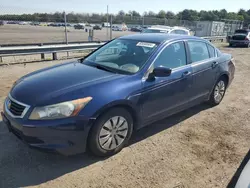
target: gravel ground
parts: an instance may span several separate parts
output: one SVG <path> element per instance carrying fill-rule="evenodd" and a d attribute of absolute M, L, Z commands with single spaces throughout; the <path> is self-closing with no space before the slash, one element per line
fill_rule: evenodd
<path fill-rule="evenodd" d="M 250 118 L 250 49 L 241 49 L 223 48 L 222 50 L 233 54 L 236 60 L 236 69 L 235 78 L 223 101 L 219 106 L 212 108 L 205 105 L 200 105 L 168 118 L 153 124 L 135 133 L 129 145 L 116 155 L 106 159 L 102 159 L 91 156 L 87 154 L 83 154 L 71 157 L 66 157 L 43 153 L 29 149 L 14 136 L 8 132 L 4 125 L 0 120 L 0 187 L 51 187 L 55 188 L 68 187 L 140 187 L 145 188 L 150 187 L 171 188 L 175 187 L 182 188 L 191 187 L 205 188 L 226 187 L 246 154 L 250 147 L 250 128 L 249 124 Z M 62 62 L 58 61 L 56 62 L 47 62 L 22 65 L 4 66 L 0 67 L 0 106 L 14 81 L 23 75 L 38 69 L 56 64 Z"/>

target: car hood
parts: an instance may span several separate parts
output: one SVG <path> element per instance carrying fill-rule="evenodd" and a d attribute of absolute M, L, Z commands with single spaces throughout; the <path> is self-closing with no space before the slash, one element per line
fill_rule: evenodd
<path fill-rule="evenodd" d="M 31 105 L 35 105 L 40 104 L 53 98 L 57 97 L 66 93 L 71 92 L 80 88 L 82 89 L 80 95 L 84 96 L 84 89 L 87 86 L 114 79 L 120 76 L 119 75 L 92 67 L 76 62 L 71 63 L 67 63 L 40 70 L 29 74 L 23 77 L 16 82 L 10 92 L 11 96 L 15 99 L 26 104 Z"/>

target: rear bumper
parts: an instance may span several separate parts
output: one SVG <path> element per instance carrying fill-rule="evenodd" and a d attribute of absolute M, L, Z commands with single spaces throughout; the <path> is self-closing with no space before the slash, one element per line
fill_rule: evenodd
<path fill-rule="evenodd" d="M 72 155 L 85 152 L 86 148 L 87 138 L 92 120 L 82 117 L 62 119 L 60 120 L 38 121 L 25 120 L 21 119 L 15 119 L 10 116 L 5 112 L 0 113 L 4 122 L 7 126 L 10 132 L 11 132 L 15 135 L 26 144 L 32 148 L 50 152 L 54 152 L 59 153 L 65 155 Z"/>
<path fill-rule="evenodd" d="M 230 86 L 234 78 L 235 72 L 235 68 L 234 59 L 232 59 L 229 64 L 229 75 L 228 88 Z"/>
<path fill-rule="evenodd" d="M 230 42 L 229 43 L 234 46 L 244 46 L 249 45 L 250 41 L 246 40 L 230 40 Z"/>

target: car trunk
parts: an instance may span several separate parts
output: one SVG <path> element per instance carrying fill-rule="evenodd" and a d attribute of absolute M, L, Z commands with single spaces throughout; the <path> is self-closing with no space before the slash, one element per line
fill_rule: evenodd
<path fill-rule="evenodd" d="M 232 40 L 245 40 L 247 36 L 246 34 L 236 34 L 232 36 Z"/>

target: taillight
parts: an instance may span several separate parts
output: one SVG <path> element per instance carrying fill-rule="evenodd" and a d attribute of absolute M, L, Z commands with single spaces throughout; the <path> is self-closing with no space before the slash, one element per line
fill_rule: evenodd
<path fill-rule="evenodd" d="M 247 38 L 246 36 L 245 40 L 249 40 L 248 36 Z"/>

